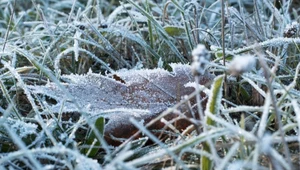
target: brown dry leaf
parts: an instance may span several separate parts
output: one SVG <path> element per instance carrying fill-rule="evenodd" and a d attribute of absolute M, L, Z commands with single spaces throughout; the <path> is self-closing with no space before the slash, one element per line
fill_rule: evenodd
<path fill-rule="evenodd" d="M 83 111 L 89 114 L 91 118 L 102 116 L 109 120 L 105 127 L 105 135 L 109 144 L 114 144 L 111 136 L 118 138 L 127 138 L 136 132 L 136 128 L 129 122 L 129 117 L 133 117 L 139 121 L 143 121 L 145 124 L 157 116 L 166 109 L 176 104 L 182 96 L 191 94 L 195 88 L 184 86 L 190 82 L 195 82 L 191 72 L 191 68 L 189 65 L 171 64 L 173 71 L 170 72 L 163 69 L 123 70 L 119 71 L 112 75 L 103 76 L 99 74 L 89 73 L 86 75 L 68 75 L 61 77 L 68 82 L 63 84 L 68 91 L 74 98 L 78 105 L 76 106 L 58 86 L 54 83 L 49 83 L 44 86 L 29 86 L 34 94 L 40 94 L 45 95 L 56 101 L 56 103 L 48 106 L 52 112 L 58 113 L 62 111 L 63 113 L 68 114 Z M 212 80 L 214 76 L 206 72 L 203 76 L 200 76 L 200 84 L 206 84 Z M 150 127 L 152 128 L 159 129 L 165 126 L 160 122 Z M 168 121 L 178 115 L 172 114 L 165 117 Z M 188 111 L 183 105 L 179 111 Z M 186 125 L 179 127 L 183 129 Z M 43 114 L 48 114 L 45 110 Z"/>

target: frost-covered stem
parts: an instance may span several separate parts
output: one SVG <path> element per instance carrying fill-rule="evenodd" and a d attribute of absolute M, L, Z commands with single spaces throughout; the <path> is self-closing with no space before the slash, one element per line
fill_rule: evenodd
<path fill-rule="evenodd" d="M 265 103 L 263 108 L 262 115 L 260 121 L 259 127 L 257 132 L 257 136 L 260 138 L 262 138 L 265 132 L 266 126 L 267 128 L 267 124 L 269 113 L 269 111 L 271 103 L 271 97 L 269 93 L 268 94 L 265 98 Z"/>
<path fill-rule="evenodd" d="M 131 118 L 130 117 L 130 122 L 146 135 L 152 140 L 156 143 L 162 148 L 164 149 L 162 150 L 165 150 L 167 154 L 168 154 L 173 158 L 176 163 L 181 166 L 181 168 L 188 170 L 186 169 L 188 169 L 185 164 L 181 161 L 175 153 L 170 150 L 170 148 L 169 148 L 156 137 L 148 130 L 147 131 L 146 127 L 137 122 L 135 119 Z"/>
<path fill-rule="evenodd" d="M 108 150 L 108 145 L 104 139 L 101 135 L 99 131 L 95 130 L 96 129 L 94 123 L 91 122 L 93 121 L 89 119 L 86 112 L 84 112 L 72 95 L 69 92 L 52 73 L 47 67 L 41 65 L 35 58 L 36 58 L 33 54 L 28 52 L 23 49 L 14 47 L 10 47 L 19 54 L 27 58 L 33 65 L 39 69 L 52 81 L 63 91 L 64 91 L 67 98 L 73 102 L 76 107 L 83 117 L 84 118 L 86 119 L 87 123 L 95 133 L 96 136 L 99 140 L 107 154 L 107 159 L 111 159 L 111 153 L 109 149 Z M 36 105 L 35 105 L 33 97 L 32 97 L 21 78 L 20 75 L 16 74 L 15 73 L 15 77 L 22 83 L 21 86 L 23 87 L 24 91 L 28 98 L 35 112 L 36 113 L 40 113 L 39 112 Z M 39 114 L 36 115 L 39 117 L 39 122 L 42 126 L 42 127 L 50 138 L 54 138 L 53 137 L 50 132 L 46 132 L 48 131 L 45 125 L 45 124 Z M 13 69 L 9 70 L 13 73 L 14 73 Z M 79 122 L 75 123 L 79 125 Z M 10 68 L 9 66 L 8 69 Z M 51 140 L 54 141 L 56 140 Z"/>
<path fill-rule="evenodd" d="M 17 108 L 15 104 L 13 104 L 13 102 L 10 97 L 9 94 L 9 93 L 5 86 L 4 82 L 0 79 L 0 87 L 2 91 L 3 95 L 4 95 L 8 102 L 9 103 L 10 103 L 15 114 L 19 120 L 22 120 L 22 117 Z"/>
<path fill-rule="evenodd" d="M 297 100 L 293 99 L 291 102 L 294 108 L 296 114 L 296 118 L 298 126 L 298 142 L 300 142 L 300 132 L 299 134 L 300 128 L 300 110 Z M 299 163 L 300 161 L 299 159 L 300 159 L 299 157 L 298 159 Z M 299 149 L 300 151 L 300 147 L 299 145 Z"/>
<path fill-rule="evenodd" d="M 30 92 L 30 91 L 27 87 L 25 83 L 22 79 L 21 77 L 16 70 L 12 67 L 6 62 L 5 61 L 1 61 L 1 62 L 4 66 L 6 68 L 10 71 L 12 75 L 16 78 L 18 82 L 20 87 L 23 89 L 24 93 L 27 97 L 28 100 L 32 107 L 32 108 L 36 114 L 37 120 L 42 127 L 45 132 L 48 136 L 55 146 L 56 145 L 56 141 L 52 134 L 48 129 L 41 116 L 39 113 L 38 107 L 37 106 L 34 101 L 34 99 Z"/>
<path fill-rule="evenodd" d="M 189 139 L 180 144 L 173 146 L 169 147 L 168 149 L 170 152 L 177 153 L 181 152 L 186 149 L 196 145 L 203 141 L 214 138 L 218 138 L 220 136 L 225 135 L 229 132 L 227 130 L 223 129 L 214 129 L 207 132 L 202 133 L 198 136 Z M 168 153 L 167 151 L 162 149 L 163 150 L 158 150 L 157 152 L 149 153 L 149 154 L 130 161 L 127 164 L 130 166 L 139 166 L 150 162 L 151 161 L 155 160 L 157 158 L 161 158 Z"/>
<path fill-rule="evenodd" d="M 266 83 L 269 90 L 269 91 L 271 98 L 272 104 L 274 108 L 275 113 L 277 121 L 276 121 L 277 123 L 280 135 L 284 149 L 285 156 L 288 162 L 290 168 L 291 167 L 292 167 L 291 159 L 289 149 L 286 142 L 285 141 L 284 137 L 283 126 L 281 120 L 281 115 L 277 106 L 276 100 L 271 80 L 269 76 L 271 75 L 267 65 L 262 57 L 263 56 L 259 56 L 259 60 L 262 67 L 264 71 L 264 75 L 266 79 Z"/>
<path fill-rule="evenodd" d="M 147 21 L 148 25 L 149 36 L 150 44 L 151 48 L 154 49 L 154 43 L 153 30 L 151 20 L 148 19 Z M 145 4 L 147 12 L 150 14 L 150 8 L 148 0 L 146 0 L 146 4 Z"/>
<path fill-rule="evenodd" d="M 67 23 L 70 23 L 72 16 L 73 13 L 75 8 L 76 2 L 76 0 L 73 0 L 71 9 L 69 13 L 68 20 L 67 18 Z"/>
<path fill-rule="evenodd" d="M 9 128 L 7 124 L 3 124 L 3 125 L 11 138 L 14 142 L 20 149 L 24 154 L 25 155 L 27 156 L 30 161 L 34 166 L 34 169 L 42 169 L 42 166 L 30 152 L 28 152 L 28 150 L 25 144 L 22 140 L 16 133 L 12 131 L 10 127 Z M 32 166 L 31 168 L 33 168 Z"/>
<path fill-rule="evenodd" d="M 221 0 L 221 8 L 222 6 L 221 11 L 221 13 L 222 17 L 221 15 L 222 20 L 221 33 L 222 31 L 221 35 L 222 37 L 222 44 L 223 60 L 223 64 L 225 67 L 225 13 L 224 0 Z"/>
<path fill-rule="evenodd" d="M 231 51 L 226 51 L 227 54 L 234 55 L 249 51 L 257 48 L 273 46 L 271 47 L 278 47 L 287 44 L 287 45 L 292 44 L 300 44 L 300 38 L 290 38 L 278 37 L 280 38 L 275 38 L 258 43 L 245 47 L 241 48 Z"/>
<path fill-rule="evenodd" d="M 266 37 L 265 29 L 264 28 L 266 27 L 264 27 L 262 19 L 260 15 L 259 8 L 257 2 L 257 0 L 254 0 L 254 8 L 256 12 L 255 11 L 257 19 L 260 27 L 261 29 L 262 34 L 263 34 L 264 39 L 268 39 Z"/>
<path fill-rule="evenodd" d="M 5 39 L 4 37 L 5 40 L 3 45 L 2 52 L 4 52 L 8 38 L 11 24 L 11 22 L 13 18 L 15 12 L 16 0 L 15 0 L 13 5 L 13 9 L 11 10 L 13 10 L 10 16 L 9 22 L 7 28 L 5 35 Z M 0 61 L 2 57 L 3 56 L 0 56 Z"/>
<path fill-rule="evenodd" d="M 78 50 L 78 52 L 82 52 L 88 54 L 88 56 L 90 56 L 105 67 L 109 72 L 114 73 L 115 71 L 109 67 L 109 65 L 107 64 L 102 60 L 98 57 L 94 55 L 94 54 L 87 50 L 82 48 L 75 49 L 74 47 L 71 47 L 58 54 L 54 62 L 54 67 L 56 71 L 58 71 L 60 67 L 60 60 L 67 55 L 67 54 L 72 52 Z"/>
<path fill-rule="evenodd" d="M 222 21 L 221 25 L 222 24 L 221 28 L 222 36 L 221 34 L 222 38 L 222 45 L 223 61 L 223 65 L 225 68 L 225 60 L 226 62 L 225 57 L 225 9 L 224 0 L 221 0 L 221 15 Z M 227 98 L 227 92 L 228 94 L 227 87 L 227 76 L 225 70 L 224 72 L 225 75 L 224 80 L 224 97 Z"/>
<path fill-rule="evenodd" d="M 198 121 L 203 122 L 204 122 L 205 118 L 204 120 L 204 116 L 203 109 L 201 103 L 200 88 L 198 83 L 199 81 L 199 76 L 195 76 L 196 87 L 196 91 L 200 92 L 196 94 L 196 98 L 197 108 L 199 116 L 199 117 L 200 120 Z M 196 127 L 198 135 L 200 133 L 198 129 L 198 127 Z M 206 131 L 206 126 L 203 126 L 204 131 Z M 200 123 L 202 124 L 204 123 Z"/>
<path fill-rule="evenodd" d="M 52 154 L 70 155 L 69 159 L 70 158 L 75 158 L 86 163 L 88 161 L 94 163 L 93 161 L 89 161 L 92 159 L 86 157 L 82 155 L 76 150 L 67 148 L 64 146 L 55 146 L 55 147 L 48 148 L 50 147 L 44 148 L 36 148 L 29 150 L 28 149 L 25 153 L 23 150 L 20 150 L 8 153 L 8 154 L 0 159 L 0 165 L 2 165 L 7 162 L 9 162 L 27 155 L 28 154 L 33 155 Z M 99 166 L 99 170 L 101 168 L 99 164 L 97 163 L 94 164 L 97 166 Z M 93 166 L 93 165 L 88 164 L 90 165 L 86 165 L 86 167 Z M 40 167 L 39 169 L 46 169 L 44 168 Z M 82 163 L 80 162 L 79 162 L 77 163 Z"/>

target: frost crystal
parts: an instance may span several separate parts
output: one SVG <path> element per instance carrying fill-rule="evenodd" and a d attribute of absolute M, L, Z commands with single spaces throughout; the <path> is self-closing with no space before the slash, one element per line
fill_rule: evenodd
<path fill-rule="evenodd" d="M 256 64 L 256 60 L 254 56 L 250 55 L 238 55 L 234 57 L 234 58 L 229 65 L 229 69 L 232 75 L 235 76 L 241 74 L 245 72 L 249 72 L 250 71 L 254 68 Z"/>
<path fill-rule="evenodd" d="M 76 162 L 77 164 L 75 168 L 75 170 L 91 170 L 100 169 L 98 170 L 102 169 L 96 160 L 91 159 L 83 156 L 82 155 L 78 155 L 77 159 L 76 157 Z"/>
<path fill-rule="evenodd" d="M 129 135 L 128 128 L 134 128 L 128 118 L 131 117 L 136 119 L 137 121 L 146 123 L 150 121 L 168 108 L 176 104 L 181 96 L 188 95 L 194 92 L 194 88 L 184 86 L 187 82 L 195 82 L 190 65 L 174 64 L 169 64 L 172 68 L 172 72 L 160 68 L 149 70 L 150 69 L 132 70 L 120 70 L 106 76 L 89 72 L 85 75 L 63 75 L 62 78 L 65 83 L 60 84 L 67 90 L 64 90 L 55 83 L 50 83 L 43 86 L 28 86 L 32 93 L 38 96 L 46 96 L 56 101 L 55 104 L 51 103 L 47 103 L 47 107 L 54 113 L 64 113 L 63 116 L 74 118 L 78 118 L 78 112 L 85 112 L 90 119 L 101 116 L 109 120 L 105 125 L 105 132 L 106 136 L 120 137 L 124 138 L 124 134 Z M 205 75 L 198 75 L 199 84 L 204 84 L 212 80 L 214 76 L 205 71 Z M 52 129 L 53 122 L 48 121 L 47 126 Z M 48 109 L 42 112 L 42 114 L 48 114 Z M 66 93 L 67 91 L 72 98 L 68 97 Z M 179 108 L 184 112 L 185 107 Z"/>
<path fill-rule="evenodd" d="M 196 48 L 192 51 L 193 60 L 192 67 L 192 71 L 194 75 L 203 75 L 204 73 L 210 58 L 210 54 L 208 52 L 206 48 L 203 44 L 198 44 Z"/>
<path fill-rule="evenodd" d="M 32 123 L 27 123 L 23 121 L 18 120 L 14 120 L 10 118 L 7 118 L 5 121 L 6 124 L 17 134 L 22 138 L 28 136 L 26 135 L 34 134 L 36 133 L 37 125 Z M 2 118 L 0 118 L 0 119 L 4 119 Z"/>

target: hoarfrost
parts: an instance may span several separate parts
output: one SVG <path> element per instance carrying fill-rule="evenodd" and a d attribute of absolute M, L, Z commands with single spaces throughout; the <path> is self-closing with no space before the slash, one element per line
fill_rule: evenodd
<path fill-rule="evenodd" d="M 75 170 L 100 170 L 102 169 L 98 163 L 97 160 L 94 160 L 81 155 L 78 155 L 76 159 L 77 166 L 76 164 Z"/>
<path fill-rule="evenodd" d="M 160 57 L 158 61 L 157 66 L 159 68 L 163 68 L 163 63 L 164 63 L 161 57 Z"/>
<path fill-rule="evenodd" d="M 160 112 L 176 102 L 176 96 L 190 94 L 194 88 L 184 87 L 184 84 L 189 82 L 194 81 L 192 75 L 190 66 L 178 64 L 170 64 L 174 72 L 169 72 L 163 69 L 156 69 L 150 70 L 146 69 L 138 70 L 125 70 L 119 71 L 114 74 L 110 74 L 106 76 L 95 74 L 90 72 L 85 75 L 66 75 L 61 77 L 66 83 L 61 84 L 65 86 L 84 111 L 91 113 L 100 113 L 106 110 L 111 109 L 132 108 Z M 54 83 L 49 83 L 45 86 L 29 86 L 33 93 L 47 96 L 57 101 L 57 104 L 51 105 L 51 110 L 58 113 L 63 105 L 63 112 L 75 112 L 79 110 L 72 101 L 68 99 L 62 90 Z M 202 81 L 206 82 L 212 79 L 212 75 L 207 73 L 200 78 L 200 82 Z"/>
<path fill-rule="evenodd" d="M 56 101 L 48 106 L 51 111 L 55 113 L 78 113 L 80 110 L 89 114 L 90 118 L 102 116 L 109 119 L 105 129 L 113 129 L 116 127 L 123 127 L 127 124 L 131 124 L 128 118 L 131 117 L 143 122 L 147 122 L 154 118 L 163 111 L 177 103 L 181 96 L 191 94 L 195 88 L 183 86 L 187 83 L 194 81 L 190 65 L 175 64 L 171 64 L 172 72 L 160 68 L 149 70 L 150 69 L 132 70 L 122 70 L 105 76 L 89 72 L 85 75 L 65 75 L 61 78 L 66 82 L 62 84 L 73 97 L 73 100 L 69 99 L 65 93 L 54 83 L 49 83 L 44 86 L 29 86 L 32 92 L 38 95 L 48 96 Z M 199 82 L 204 84 L 213 79 L 214 76 L 206 72 L 199 77 Z M 47 109 L 42 113 L 47 115 Z M 74 100 L 76 101 L 78 105 L 75 105 Z"/>
<path fill-rule="evenodd" d="M 80 31 L 76 31 L 75 35 L 74 36 L 74 51 L 75 61 L 78 61 L 79 55 L 79 48 L 80 42 L 79 44 L 78 38 L 79 40 L 82 33 Z"/>
<path fill-rule="evenodd" d="M 32 134 L 36 134 L 37 126 L 36 124 L 31 123 L 27 123 L 23 121 L 19 120 L 17 120 L 9 118 L 5 118 L 6 120 L 4 121 L 11 129 L 13 131 L 17 134 L 22 138 Z M 1 129 L 4 127 L 0 126 L 0 130 Z M 4 118 L 2 117 L 0 117 L 0 120 Z"/>

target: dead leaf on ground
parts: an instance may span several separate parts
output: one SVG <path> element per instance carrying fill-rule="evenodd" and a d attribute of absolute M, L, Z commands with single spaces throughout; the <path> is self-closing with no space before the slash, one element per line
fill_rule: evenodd
<path fill-rule="evenodd" d="M 111 137 L 122 138 L 128 138 L 138 130 L 129 121 L 130 116 L 146 124 L 165 110 L 173 106 L 180 101 L 182 96 L 191 94 L 195 89 L 184 85 L 190 82 L 194 82 L 190 65 L 171 64 L 173 71 L 170 72 L 163 69 L 121 70 L 111 75 L 104 76 L 99 74 L 89 73 L 85 75 L 66 75 L 61 77 L 67 82 L 62 84 L 73 97 L 76 104 L 71 100 L 61 88 L 54 83 L 49 83 L 44 86 L 30 86 L 32 93 L 46 96 L 56 101 L 53 103 L 48 103 L 48 107 L 52 112 L 57 113 L 63 112 L 74 120 L 76 115 L 71 113 L 79 113 L 81 109 L 92 118 L 102 116 L 109 120 L 105 126 L 105 137 L 109 144 L 115 145 L 116 144 Z M 206 72 L 203 76 L 200 76 L 200 84 L 206 84 L 212 80 L 214 76 Z M 158 122 L 149 128 L 160 129 L 164 127 L 164 123 Z M 186 121 L 181 123 L 177 122 L 179 131 L 189 125 Z M 170 120 L 179 115 L 173 113 L 164 118 Z M 184 105 L 178 109 L 182 112 L 190 110 Z M 42 114 L 48 114 L 46 109 Z"/>

